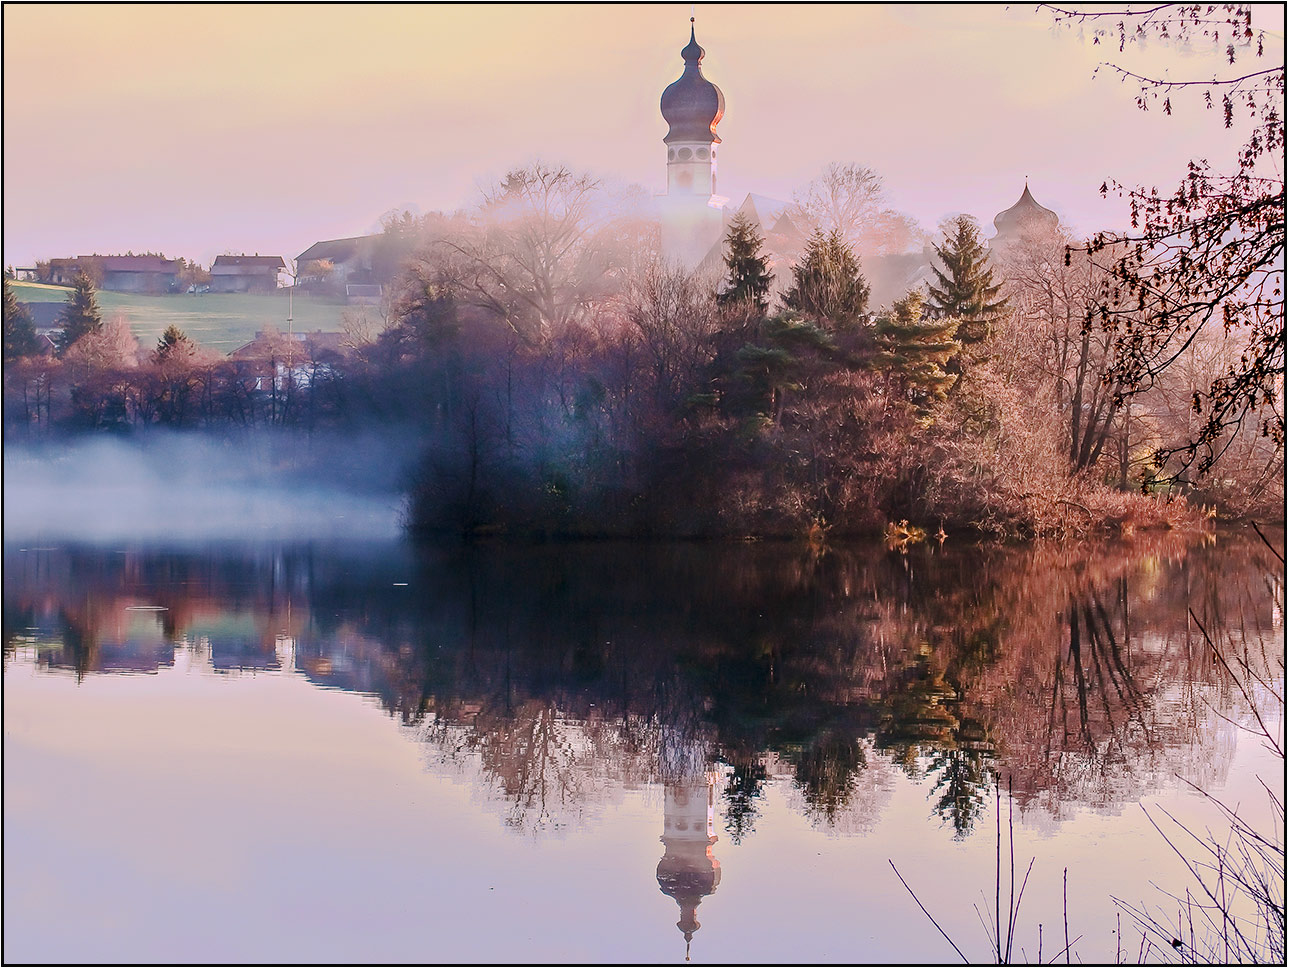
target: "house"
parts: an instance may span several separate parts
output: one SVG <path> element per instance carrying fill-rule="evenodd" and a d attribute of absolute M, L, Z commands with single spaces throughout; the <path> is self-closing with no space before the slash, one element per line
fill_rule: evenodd
<path fill-rule="evenodd" d="M 36 332 L 57 330 L 61 328 L 63 321 L 63 313 L 66 308 L 65 302 L 35 302 L 19 301 L 32 323 Z"/>
<path fill-rule="evenodd" d="M 254 339 L 229 353 L 230 359 L 247 362 L 255 369 L 255 390 L 267 391 L 275 385 L 280 390 L 289 382 L 297 387 L 306 387 L 318 376 L 331 373 L 335 365 L 341 361 L 348 352 L 346 333 L 320 330 L 285 334 L 272 328 L 257 332 Z"/>
<path fill-rule="evenodd" d="M 724 234 L 733 218 L 740 216 L 748 218 L 757 229 L 764 240 L 763 252 L 767 258 L 767 266 L 773 275 L 771 291 L 776 299 L 792 284 L 791 267 L 799 258 L 807 243 L 807 237 L 790 216 L 791 204 L 786 202 L 750 192 L 742 203 L 732 214 L 726 209 L 722 234 L 710 247 L 698 264 L 700 271 L 724 274 L 725 241 Z"/>
<path fill-rule="evenodd" d="M 210 291 L 220 293 L 270 292 L 278 288 L 279 274 L 287 268 L 282 256 L 241 255 L 218 255 L 210 269 Z"/>
<path fill-rule="evenodd" d="M 63 325 L 63 312 L 66 304 L 62 302 L 33 302 L 19 301 L 22 308 L 26 311 L 36 333 L 38 348 L 35 355 L 44 356 L 54 356 L 57 348 L 56 339 Z"/>
<path fill-rule="evenodd" d="M 99 289 L 110 291 L 157 294 L 177 290 L 181 261 L 168 259 L 160 255 L 113 255 L 103 256 L 95 254 L 66 258 L 56 258 L 49 261 L 50 282 L 57 285 L 72 285 L 77 275 L 82 272 L 88 275 Z"/>
<path fill-rule="evenodd" d="M 372 273 L 373 263 L 372 259 L 377 240 L 382 237 L 378 234 L 316 242 L 297 257 L 298 276 L 297 283 L 307 288 L 329 289 L 344 293 L 347 284 L 369 285 L 375 282 Z"/>

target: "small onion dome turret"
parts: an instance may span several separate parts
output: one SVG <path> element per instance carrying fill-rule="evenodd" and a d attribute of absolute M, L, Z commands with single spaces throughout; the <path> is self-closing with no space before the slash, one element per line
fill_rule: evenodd
<path fill-rule="evenodd" d="M 1031 227 L 1046 231 L 1056 230 L 1060 219 L 1055 212 L 1041 205 L 1033 198 L 1026 182 L 1023 194 L 1015 205 L 997 214 L 994 220 L 994 225 L 999 235 L 1005 236 L 1016 235 L 1024 228 Z"/>
<path fill-rule="evenodd" d="M 681 53 L 686 65 L 682 76 L 667 87 L 661 96 L 661 113 L 670 126 L 663 143 L 684 142 L 700 142 L 721 143 L 714 129 L 723 116 L 725 105 L 724 96 L 719 88 L 704 77 L 700 65 L 706 51 L 697 44 L 691 21 L 691 40 Z"/>

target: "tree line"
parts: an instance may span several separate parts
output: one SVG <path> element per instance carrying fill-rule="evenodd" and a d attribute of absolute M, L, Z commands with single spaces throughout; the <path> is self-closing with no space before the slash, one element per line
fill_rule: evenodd
<path fill-rule="evenodd" d="M 381 305 L 348 310 L 342 353 L 270 335 L 258 359 L 217 358 L 173 327 L 141 354 L 125 320 L 103 321 L 89 278 L 77 279 L 48 354 L 5 285 L 5 434 L 168 426 L 216 431 L 264 425 L 401 428 L 414 528 L 474 534 L 505 530 L 554 534 L 821 535 L 879 531 L 891 523 L 1001 535 L 1053 534 L 1180 521 L 1192 512 L 1138 493 L 1163 491 L 1175 471 L 1155 454 L 1194 433 L 1187 396 L 1231 360 L 1222 339 L 1194 340 L 1183 362 L 1143 395 L 1131 396 L 1115 373 L 1114 332 L 1088 324 L 1107 273 L 1063 231 L 1034 227 L 1006 245 L 987 249 L 976 221 L 963 215 L 942 224 L 926 284 L 874 307 L 867 271 L 908 229 L 884 207 L 875 175 L 857 166 L 833 166 L 795 202 L 791 217 L 808 231 L 790 266 L 773 265 L 757 224 L 736 217 L 724 238 L 722 266 L 688 271 L 666 263 L 640 197 L 563 167 L 535 165 L 509 173 L 471 216 L 398 216 L 392 227 L 409 256 Z M 1196 501 L 1247 514 L 1282 500 L 1278 442 L 1238 428 L 1213 473 L 1187 485 Z M 874 238 L 873 225 L 899 229 Z"/>

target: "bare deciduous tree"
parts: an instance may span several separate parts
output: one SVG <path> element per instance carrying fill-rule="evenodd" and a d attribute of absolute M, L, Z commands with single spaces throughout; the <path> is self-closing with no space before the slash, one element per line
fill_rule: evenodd
<path fill-rule="evenodd" d="M 501 319 L 529 346 L 541 346 L 555 333 L 586 318 L 591 307 L 610 293 L 611 276 L 619 260 L 607 230 L 612 212 L 600 181 L 562 166 L 554 167 L 539 163 L 512 171 L 486 197 L 471 227 L 459 236 L 442 238 L 431 244 L 430 253 L 450 291 L 463 301 L 483 307 Z"/>
<path fill-rule="evenodd" d="M 718 312 L 708 282 L 682 270 L 657 262 L 632 275 L 624 300 L 626 316 L 639 336 L 641 344 L 651 365 L 653 386 L 659 402 L 667 405 L 676 403 L 681 390 L 698 370 L 710 360 L 711 338 L 718 324 Z"/>
<path fill-rule="evenodd" d="M 919 246 L 924 238 L 913 219 L 889 206 L 881 177 L 871 169 L 854 163 L 846 164 L 833 162 L 803 190 L 794 194 L 794 204 L 790 213 L 804 231 L 820 230 L 826 235 L 835 231 L 840 233 L 844 241 L 863 257 L 906 252 Z"/>
<path fill-rule="evenodd" d="M 1254 26 L 1253 4 L 1153 4 L 1124 10 L 1071 9 L 1044 4 L 1058 22 L 1091 28 L 1094 43 L 1111 39 L 1121 55 L 1131 46 L 1158 40 L 1185 48 L 1209 46 L 1225 60 L 1225 73 L 1191 79 L 1151 76 L 1117 64 L 1103 65 L 1137 88 L 1136 103 L 1144 111 L 1156 106 L 1171 115 L 1173 98 L 1196 92 L 1207 109 L 1220 106 L 1224 128 L 1247 128 L 1232 169 L 1221 173 L 1204 158 L 1193 159 L 1175 192 L 1106 181 L 1101 191 L 1127 197 L 1133 214 L 1131 231 L 1100 233 L 1085 247 L 1110 274 L 1088 319 L 1116 336 L 1114 370 L 1120 396 L 1147 391 L 1184 353 L 1201 331 L 1219 329 L 1240 351 L 1207 387 L 1196 388 L 1191 405 L 1202 419 L 1189 439 L 1162 449 L 1157 463 L 1171 463 L 1178 473 L 1194 464 L 1201 475 L 1210 470 L 1243 424 L 1251 424 L 1283 449 L 1285 429 L 1282 389 L 1285 375 L 1284 284 L 1285 245 L 1284 116 L 1285 80 L 1284 45 Z"/>
<path fill-rule="evenodd" d="M 1067 452 L 1072 473 L 1095 467 L 1107 442 L 1121 403 L 1122 384 L 1112 375 L 1114 335 L 1086 323 L 1089 311 L 1095 306 L 1104 274 L 1086 254 L 1065 252 L 1073 240 L 1059 232 L 1028 232 L 999 255 L 1007 296 L 1013 308 L 1012 322 L 1020 339 L 1014 340 L 1015 359 L 1032 368 L 1035 376 L 1041 375 L 1065 424 Z"/>

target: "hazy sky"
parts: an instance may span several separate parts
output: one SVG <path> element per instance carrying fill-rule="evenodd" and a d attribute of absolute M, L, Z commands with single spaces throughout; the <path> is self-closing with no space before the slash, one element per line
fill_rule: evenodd
<path fill-rule="evenodd" d="M 4 263 L 21 266 L 52 256 L 154 250 L 207 262 L 226 250 L 295 256 L 316 240 L 368 232 L 386 210 L 411 204 L 423 211 L 463 207 L 505 169 L 540 157 L 661 192 L 666 183 L 660 91 L 680 74 L 691 6 L 686 3 L 622 6 L 5 5 L 4 10 Z M 1096 193 L 1105 177 L 1172 186 L 1191 156 L 1226 164 L 1234 146 L 1215 113 L 1144 114 L 1133 105 L 1134 89 L 1094 67 L 1118 51 L 1093 44 L 1029 5 L 844 6 L 698 4 L 696 12 L 705 73 L 726 95 L 719 190 L 737 204 L 749 190 L 786 199 L 832 160 L 860 162 L 883 174 L 893 203 L 931 228 L 947 214 L 967 210 L 987 223 L 1019 196 L 1026 174 L 1036 197 L 1081 232 L 1122 221 L 1124 209 Z M 1125 64 L 1170 67 L 1177 78 L 1213 76 L 1212 60 L 1161 49 L 1125 54 Z"/>

